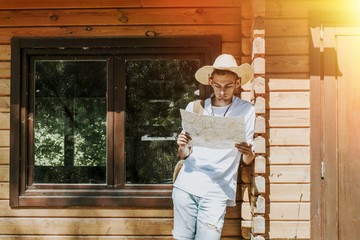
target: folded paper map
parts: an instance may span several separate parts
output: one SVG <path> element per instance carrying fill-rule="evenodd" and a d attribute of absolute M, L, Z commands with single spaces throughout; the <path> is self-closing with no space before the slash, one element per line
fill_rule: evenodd
<path fill-rule="evenodd" d="M 190 144 L 194 146 L 199 146 L 213 148 L 225 149 L 234 148 L 235 143 L 246 142 L 245 125 L 245 121 L 244 117 L 220 117 L 201 115 L 181 109 L 180 110 L 181 115 L 183 131 L 189 133 L 192 139 Z"/>

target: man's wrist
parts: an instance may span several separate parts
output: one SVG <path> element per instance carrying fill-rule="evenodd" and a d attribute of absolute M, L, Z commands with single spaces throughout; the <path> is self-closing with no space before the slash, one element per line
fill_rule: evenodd
<path fill-rule="evenodd" d="M 246 155 L 244 153 L 243 158 L 243 160 L 246 165 L 248 165 L 253 161 L 255 157 L 255 154 L 252 150 L 250 153 Z"/>
<path fill-rule="evenodd" d="M 185 145 L 186 146 L 179 146 L 178 149 L 178 155 L 179 159 L 185 159 L 190 155 L 190 151 L 189 147 Z"/>

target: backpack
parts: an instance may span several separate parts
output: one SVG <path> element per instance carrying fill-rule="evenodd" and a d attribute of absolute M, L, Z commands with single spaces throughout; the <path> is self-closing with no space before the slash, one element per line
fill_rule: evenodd
<path fill-rule="evenodd" d="M 201 115 L 203 114 L 204 108 L 204 101 L 202 100 L 195 100 L 194 103 L 193 112 L 198 114 Z M 177 177 L 180 171 L 185 160 L 186 159 L 180 159 L 175 166 L 173 174 L 173 181 L 174 183 Z"/>

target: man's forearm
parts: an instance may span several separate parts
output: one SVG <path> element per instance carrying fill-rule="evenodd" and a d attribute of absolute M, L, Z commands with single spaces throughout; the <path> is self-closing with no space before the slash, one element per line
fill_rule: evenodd
<path fill-rule="evenodd" d="M 255 157 L 255 155 L 253 151 L 250 152 L 250 153 L 246 155 L 244 153 L 243 158 L 243 160 L 246 165 L 250 164 L 253 160 Z"/>

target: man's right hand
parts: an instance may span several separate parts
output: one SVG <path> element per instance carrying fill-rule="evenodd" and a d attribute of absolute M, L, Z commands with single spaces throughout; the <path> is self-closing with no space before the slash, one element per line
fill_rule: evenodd
<path fill-rule="evenodd" d="M 191 136 L 187 133 L 183 131 L 179 134 L 177 139 L 177 143 L 179 147 L 189 147 L 188 145 L 191 140 Z"/>
<path fill-rule="evenodd" d="M 185 159 L 190 155 L 190 151 L 191 145 L 190 147 L 189 143 L 191 140 L 191 138 L 189 134 L 183 131 L 179 134 L 177 139 L 177 143 L 179 147 L 178 148 L 178 157 L 181 159 Z"/>

